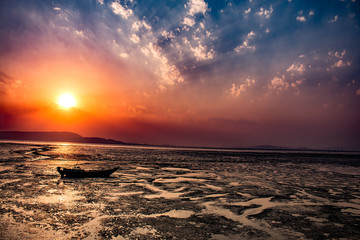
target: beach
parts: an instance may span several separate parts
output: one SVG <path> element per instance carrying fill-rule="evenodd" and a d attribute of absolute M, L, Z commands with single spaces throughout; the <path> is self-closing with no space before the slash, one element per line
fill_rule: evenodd
<path fill-rule="evenodd" d="M 0 239 L 217 239 L 221 240 L 234 239 L 358 239 L 360 234 L 360 153 L 350 152 L 230 150 L 165 148 L 51 143 L 14 143 L 0 142 Z M 108 178 L 95 178 L 73 179 L 61 178 L 55 167 L 70 167 L 79 166 L 83 169 L 120 168 Z"/>

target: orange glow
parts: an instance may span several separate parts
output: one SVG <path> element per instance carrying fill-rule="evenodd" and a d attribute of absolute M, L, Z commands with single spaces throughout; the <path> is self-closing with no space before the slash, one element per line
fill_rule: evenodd
<path fill-rule="evenodd" d="M 67 109 L 73 107 L 77 106 L 76 105 L 76 100 L 71 94 L 65 93 L 61 95 L 60 96 L 58 99 L 58 105 L 63 108 Z"/>

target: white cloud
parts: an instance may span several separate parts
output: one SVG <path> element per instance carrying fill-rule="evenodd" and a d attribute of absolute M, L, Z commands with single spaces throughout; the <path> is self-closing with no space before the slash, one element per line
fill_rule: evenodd
<path fill-rule="evenodd" d="M 241 50 L 247 49 L 251 50 L 255 50 L 256 48 L 255 46 L 251 46 L 249 45 L 249 41 L 247 40 L 245 40 L 242 45 L 240 45 L 234 49 L 235 51 L 239 53 L 243 51 Z"/>
<path fill-rule="evenodd" d="M 329 56 L 333 56 L 337 58 L 341 59 L 345 56 L 346 52 L 346 51 L 344 48 L 343 51 L 339 52 L 337 51 L 333 52 L 335 51 L 329 51 L 328 54 Z"/>
<path fill-rule="evenodd" d="M 338 20 L 338 16 L 337 15 L 334 17 L 335 18 L 328 21 L 329 23 L 333 23 L 337 21 Z"/>
<path fill-rule="evenodd" d="M 99 2 L 102 6 L 104 4 L 104 0 L 98 0 L 98 4 Z"/>
<path fill-rule="evenodd" d="M 214 39 L 211 33 L 207 30 L 205 25 L 206 17 L 199 22 L 196 22 L 196 14 L 201 14 L 205 16 L 206 12 L 209 10 L 207 3 L 203 0 L 189 0 L 185 6 L 187 10 L 185 14 L 181 23 L 183 24 L 181 30 L 176 30 L 167 33 L 163 32 L 163 36 L 168 38 L 175 38 L 174 32 L 183 30 L 192 33 L 191 37 L 187 36 L 183 37 L 183 43 L 177 42 L 176 48 L 174 45 L 174 47 L 178 52 L 179 56 L 182 57 L 187 54 L 189 54 L 196 58 L 197 61 L 201 61 L 206 60 L 213 59 L 215 53 L 212 47 L 208 47 L 209 40 L 213 40 Z M 180 46 L 184 44 L 187 46 Z"/>
<path fill-rule="evenodd" d="M 125 58 L 129 58 L 129 54 L 127 53 L 119 53 L 119 57 L 122 58 L 127 59 Z"/>
<path fill-rule="evenodd" d="M 337 61 L 332 65 L 325 70 L 329 71 L 335 68 L 342 68 L 347 66 L 351 66 L 351 62 L 349 61 L 346 62 L 341 59 Z"/>
<path fill-rule="evenodd" d="M 306 18 L 303 16 L 297 16 L 296 19 L 297 21 L 304 22 L 306 21 Z"/>
<path fill-rule="evenodd" d="M 143 47 L 140 49 L 142 53 L 146 56 L 149 56 L 150 52 L 148 48 L 147 47 Z"/>
<path fill-rule="evenodd" d="M 334 53 L 335 56 L 339 58 L 343 58 L 346 53 L 346 52 L 345 48 L 341 53 L 337 52 Z"/>
<path fill-rule="evenodd" d="M 242 93 L 246 91 L 248 87 L 253 86 L 251 85 L 255 84 L 255 80 L 248 77 L 241 85 L 240 83 L 237 87 L 236 83 L 233 83 L 232 86 L 230 90 L 231 95 L 235 96 L 239 96 Z"/>
<path fill-rule="evenodd" d="M 53 9 L 57 11 L 61 11 L 61 8 L 59 7 L 54 7 Z"/>
<path fill-rule="evenodd" d="M 161 33 L 161 36 L 165 37 L 163 38 L 171 39 L 175 38 L 175 36 L 173 32 L 171 31 L 169 32 L 165 30 Z"/>
<path fill-rule="evenodd" d="M 351 62 L 349 61 L 345 61 L 343 60 L 346 53 L 346 51 L 344 48 L 342 52 L 334 51 L 336 52 L 330 51 L 329 50 L 328 55 L 334 58 L 333 61 L 335 58 L 335 62 L 329 67 L 325 70 L 329 71 L 335 68 L 340 68 L 348 66 L 351 66 Z"/>
<path fill-rule="evenodd" d="M 303 79 L 299 79 L 301 80 L 296 80 L 295 82 L 291 83 L 291 86 L 294 88 L 302 84 L 305 80 Z"/>
<path fill-rule="evenodd" d="M 145 18 L 140 19 L 132 13 L 134 12 L 126 6 L 114 1 L 109 6 L 113 13 L 120 16 L 124 19 L 124 22 L 119 23 L 118 28 L 120 29 L 118 32 L 120 37 L 128 39 L 128 43 L 134 43 L 138 45 L 138 48 L 132 50 L 129 56 L 128 50 L 121 46 L 119 46 L 114 40 L 111 46 L 115 54 L 121 59 L 126 59 L 130 62 L 135 58 L 141 56 L 140 60 L 137 58 L 146 69 L 154 74 L 153 76 L 156 77 L 157 84 L 160 89 L 164 89 L 168 86 L 174 85 L 184 81 L 180 71 L 169 59 L 162 51 L 160 47 L 155 44 L 158 40 L 158 35 L 154 36 L 151 25 L 147 22 Z M 163 35 L 166 35 L 166 31 L 163 31 Z M 172 36 L 170 32 L 168 36 Z"/>
<path fill-rule="evenodd" d="M 208 60 L 213 59 L 214 55 L 214 51 L 215 50 L 211 49 L 208 51 L 206 47 L 203 45 L 200 44 L 196 47 L 191 47 L 191 51 L 192 51 L 197 60 Z"/>
<path fill-rule="evenodd" d="M 174 85 L 175 83 L 179 83 L 185 81 L 182 77 L 180 72 L 176 66 L 169 63 L 167 57 L 163 56 L 159 48 L 154 45 L 154 44 L 150 43 L 146 48 L 148 49 L 142 52 L 146 52 L 149 57 L 151 52 L 151 55 L 157 63 L 157 69 L 155 70 L 157 74 L 161 77 L 160 82 L 160 88 L 165 88 L 165 85 Z"/>
<path fill-rule="evenodd" d="M 189 15 L 193 16 L 198 13 L 202 13 L 204 15 L 206 13 L 207 9 L 207 4 L 202 0 L 190 0 L 186 6 L 186 8 L 189 8 L 188 13 Z"/>
<path fill-rule="evenodd" d="M 244 11 L 245 15 L 247 15 L 251 12 L 251 8 L 248 8 L 248 9 Z"/>
<path fill-rule="evenodd" d="M 85 38 L 85 36 L 84 32 L 80 30 L 81 31 L 75 30 L 75 33 L 78 37 Z"/>
<path fill-rule="evenodd" d="M 304 65 L 299 63 L 297 64 L 294 63 L 285 71 L 290 72 L 295 72 L 302 73 L 306 70 Z"/>
<path fill-rule="evenodd" d="M 242 51 L 247 49 L 250 50 L 255 50 L 256 48 L 256 47 L 249 44 L 249 41 L 255 37 L 257 35 L 252 31 L 248 33 L 245 39 L 241 45 L 238 46 L 233 50 L 239 53 L 240 53 L 244 52 Z"/>
<path fill-rule="evenodd" d="M 132 25 L 132 30 L 137 31 L 139 30 L 141 26 L 141 22 L 139 21 L 135 21 Z"/>
<path fill-rule="evenodd" d="M 149 30 L 153 29 L 151 27 L 151 25 L 149 25 L 144 19 L 142 22 L 143 27 L 148 30 Z"/>
<path fill-rule="evenodd" d="M 194 18 L 190 17 L 185 17 L 182 23 L 183 24 L 190 27 L 194 26 L 195 24 L 196 23 Z"/>
<path fill-rule="evenodd" d="M 310 11 L 308 15 L 311 16 L 312 16 L 316 13 L 314 11 Z"/>
<path fill-rule="evenodd" d="M 279 91 L 287 89 L 289 86 L 289 85 L 284 79 L 284 77 L 274 77 L 271 81 L 269 87 L 271 89 L 279 90 Z"/>
<path fill-rule="evenodd" d="M 345 63 L 341 58 L 339 61 L 334 63 L 333 67 L 341 67 L 350 66 L 351 65 L 350 62 Z"/>
<path fill-rule="evenodd" d="M 140 21 L 141 20 L 137 20 L 135 21 L 134 21 L 131 27 L 131 28 L 133 31 L 146 30 L 151 30 L 151 26 L 144 20 Z"/>
<path fill-rule="evenodd" d="M 188 10 L 182 22 L 183 26 L 184 25 L 183 29 L 187 31 L 189 30 L 189 27 L 193 27 L 196 23 L 195 19 L 195 15 L 199 13 L 205 15 L 206 11 L 208 10 L 207 5 L 203 0 L 189 0 L 189 1 L 185 6 Z"/>
<path fill-rule="evenodd" d="M 125 19 L 129 19 L 127 18 L 133 15 L 133 11 L 130 9 L 125 9 L 121 4 L 117 2 L 113 2 L 111 5 L 111 7 L 115 15 L 116 14 L 121 16 Z"/>
<path fill-rule="evenodd" d="M 132 33 L 130 40 L 135 43 L 139 43 L 140 39 L 135 33 L 133 35 Z"/>
<path fill-rule="evenodd" d="M 271 18 L 270 17 L 273 11 L 273 9 L 271 5 L 269 9 L 266 9 L 262 7 L 260 9 L 256 14 L 260 16 L 263 16 L 267 18 Z"/>
<path fill-rule="evenodd" d="M 250 31 L 247 36 L 248 39 L 250 39 L 254 38 L 256 34 L 252 31 Z"/>
<path fill-rule="evenodd" d="M 202 43 L 203 39 L 203 37 L 199 37 L 194 35 L 192 41 L 193 42 L 191 42 L 185 38 L 183 40 L 185 45 L 187 45 L 193 55 L 196 59 L 197 61 L 201 61 L 213 59 L 215 54 L 213 49 L 208 50 L 204 44 Z"/>

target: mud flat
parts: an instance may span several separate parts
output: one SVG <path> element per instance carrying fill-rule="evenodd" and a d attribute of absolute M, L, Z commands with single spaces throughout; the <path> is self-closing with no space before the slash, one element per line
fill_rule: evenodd
<path fill-rule="evenodd" d="M 241 152 L 169 149 L 94 146 L 86 145 L 40 145 L 0 143 L 0 239 L 217 239 L 221 240 L 232 239 L 360 239 L 360 154 L 351 153 Z M 108 179 L 60 179 L 55 167 L 71 167 L 76 165 L 90 169 L 94 168 L 119 166 L 121 168 Z"/>

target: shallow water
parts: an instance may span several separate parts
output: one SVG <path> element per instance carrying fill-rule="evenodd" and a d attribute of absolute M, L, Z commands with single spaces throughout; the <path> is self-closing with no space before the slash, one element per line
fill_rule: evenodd
<path fill-rule="evenodd" d="M 50 144 L 52 145 L 0 143 L 0 239 L 341 239 L 358 239 L 360 226 L 360 155 L 356 153 L 249 151 L 227 151 L 129 147 L 111 146 Z M 109 179 L 60 179 L 56 166 L 65 167 L 80 166 L 85 169 L 120 167 Z"/>

